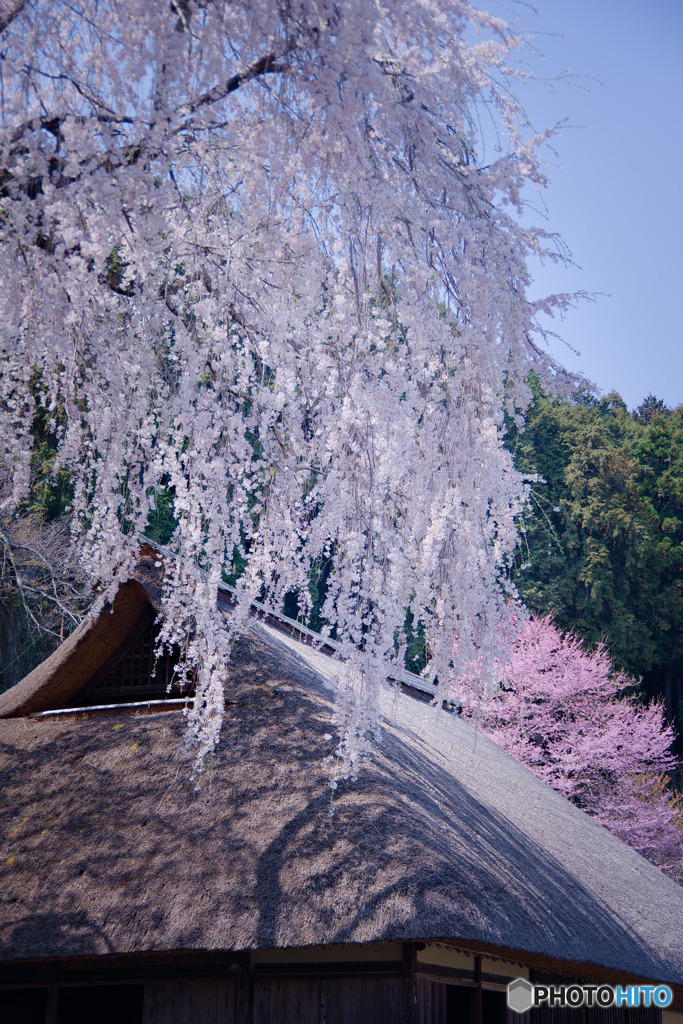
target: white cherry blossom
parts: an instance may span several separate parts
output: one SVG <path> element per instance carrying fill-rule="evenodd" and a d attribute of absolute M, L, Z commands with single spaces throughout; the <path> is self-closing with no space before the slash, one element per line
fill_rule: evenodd
<path fill-rule="evenodd" d="M 525 189 L 545 182 L 537 154 L 542 138 L 531 138 L 513 96 L 526 72 L 515 68 L 519 39 L 501 22 L 459 0 L 231 0 L 74 0 L 6 0 L 0 14 L 0 275 L 0 435 L 3 501 L 9 508 L 27 492 L 34 401 L 60 412 L 60 461 L 74 473 L 75 541 L 105 600 L 134 568 L 139 542 L 160 489 L 173 490 L 177 522 L 166 576 L 164 640 L 181 643 L 199 676 L 198 697 L 188 723 L 199 761 L 219 740 L 230 644 L 243 627 L 250 600 L 259 595 L 277 608 L 287 592 L 298 590 L 305 613 L 310 564 L 332 561 L 324 613 L 349 663 L 340 674 L 340 770 L 354 773 L 375 726 L 376 690 L 403 655 L 400 642 L 407 609 L 425 625 L 432 677 L 451 678 L 454 634 L 462 662 L 494 653 L 509 616 L 503 580 L 526 487 L 503 446 L 502 405 L 523 407 L 531 367 L 549 382 L 558 370 L 544 354 L 536 314 L 566 305 L 565 296 L 531 302 L 527 258 L 546 249 L 546 235 L 519 225 Z M 244 560 L 237 607 L 227 623 L 217 620 L 216 589 L 223 568 Z M 487 110 L 500 129 L 500 153 L 483 158 L 478 117 Z"/>

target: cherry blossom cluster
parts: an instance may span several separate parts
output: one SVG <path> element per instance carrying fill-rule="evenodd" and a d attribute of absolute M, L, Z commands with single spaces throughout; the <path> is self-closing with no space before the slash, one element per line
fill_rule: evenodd
<path fill-rule="evenodd" d="M 683 865 L 683 808 L 667 784 L 667 777 L 678 764 L 671 750 L 674 735 L 660 703 L 643 704 L 623 693 L 633 686 L 633 680 L 614 670 L 604 645 L 589 653 L 574 634 L 560 632 L 549 619 L 528 617 L 519 621 L 516 638 L 501 647 L 499 671 L 502 687 L 483 695 L 478 680 L 463 676 L 451 686 L 450 697 L 463 715 L 471 720 L 514 758 L 529 767 L 534 774 L 594 817 L 603 825 L 657 865 L 680 875 Z"/>
<path fill-rule="evenodd" d="M 520 40 L 505 24 L 459 0 L 287 0 L 100 0 L 13 0 L 0 17 L 0 466 L 3 503 L 14 507 L 30 485 L 31 426 L 37 402 L 53 413 L 60 463 L 74 474 L 74 535 L 86 571 L 101 584 L 103 602 L 134 569 L 139 543 L 160 494 L 172 494 L 176 528 L 168 546 L 174 561 L 166 576 L 164 642 L 180 644 L 198 676 L 198 697 L 189 722 L 199 759 L 218 742 L 231 645 L 255 596 L 277 606 L 294 590 L 306 614 L 311 565 L 330 567 L 324 614 L 353 667 L 340 673 L 340 755 L 344 770 L 353 772 L 376 722 L 376 688 L 403 656 L 403 629 L 408 610 L 425 627 L 432 678 L 449 676 L 456 632 L 462 665 L 481 655 L 489 665 L 509 616 L 504 573 L 526 487 L 503 446 L 503 407 L 523 409 L 531 367 L 550 384 L 559 370 L 544 353 L 537 315 L 563 309 L 567 297 L 530 301 L 528 257 L 556 253 L 552 238 L 520 224 L 528 188 L 544 185 L 538 146 L 512 96 L 526 72 L 516 63 Z M 239 567 L 239 602 L 228 626 L 216 618 L 216 583 Z M 497 126 L 499 144 L 485 154 L 480 117 Z"/>

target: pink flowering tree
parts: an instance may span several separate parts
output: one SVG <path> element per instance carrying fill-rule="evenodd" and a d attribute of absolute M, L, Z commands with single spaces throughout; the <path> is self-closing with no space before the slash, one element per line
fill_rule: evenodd
<path fill-rule="evenodd" d="M 678 872 L 683 865 L 683 816 L 680 801 L 669 792 L 667 775 L 677 763 L 670 751 L 674 730 L 665 722 L 661 703 L 645 705 L 623 693 L 633 680 L 613 669 L 604 645 L 589 654 L 573 634 L 560 632 L 549 618 L 529 618 L 520 623 L 516 640 L 509 644 L 509 662 L 500 665 L 501 688 L 487 694 L 465 679 L 453 685 L 451 696 L 462 712 L 514 758 L 658 866 Z"/>

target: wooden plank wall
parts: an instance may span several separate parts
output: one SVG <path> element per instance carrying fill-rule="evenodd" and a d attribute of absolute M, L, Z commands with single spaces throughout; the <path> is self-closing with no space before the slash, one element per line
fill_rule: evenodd
<path fill-rule="evenodd" d="M 417 1021 L 421 1024 L 447 1024 L 447 984 L 419 978 L 416 980 L 417 994 Z"/>
<path fill-rule="evenodd" d="M 238 984 L 236 978 L 220 979 L 185 979 L 173 981 L 168 980 L 148 982 L 145 987 L 143 1022 L 147 1024 L 243 1024 L 241 1014 L 238 1018 L 237 1007 Z"/>
<path fill-rule="evenodd" d="M 253 988 L 253 1024 L 355 1024 L 403 1024 L 402 995 L 402 980 L 398 978 L 279 978 L 255 978 Z"/>
<path fill-rule="evenodd" d="M 503 994 L 485 993 L 483 1004 L 475 1000 L 476 988 L 455 986 L 419 977 L 410 988 L 413 996 L 405 1007 L 406 979 L 397 974 L 392 977 L 330 976 L 320 975 L 248 977 L 246 972 L 233 976 L 149 980 L 144 985 L 144 1006 L 142 1024 L 499 1024 L 619 1024 L 661 1024 L 662 1016 L 660 1009 L 591 1008 L 567 1009 L 542 1007 L 520 1016 L 505 1008 Z M 11 989 L 4 996 L 0 990 L 0 1021 L 45 1020 L 47 988 L 37 989 Z M 36 1014 L 31 1014 L 29 1004 L 35 991 L 42 998 Z M 47 1014 L 48 1021 L 57 1019 L 56 1004 Z M 496 995 L 495 1005 L 486 997 Z"/>
<path fill-rule="evenodd" d="M 283 977 L 253 978 L 253 1006 L 250 1024 L 404 1024 L 403 999 L 403 983 L 401 978 L 355 978 Z M 148 982 L 145 989 L 144 1024 L 245 1024 L 244 1015 L 238 1012 L 238 982 L 236 978 Z M 416 985 L 415 1022 L 421 1024 L 447 1024 L 446 985 L 418 978 Z"/>

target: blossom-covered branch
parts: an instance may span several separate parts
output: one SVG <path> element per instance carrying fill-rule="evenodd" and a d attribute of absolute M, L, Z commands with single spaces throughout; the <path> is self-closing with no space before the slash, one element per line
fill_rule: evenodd
<path fill-rule="evenodd" d="M 341 681 L 340 742 L 344 771 L 354 771 L 373 726 L 376 689 L 402 655 L 406 614 L 421 624 L 431 653 L 430 673 L 445 680 L 453 655 L 446 637 L 459 633 L 463 664 L 482 652 L 490 662 L 509 614 L 502 570 L 516 540 L 515 521 L 526 487 L 503 446 L 502 401 L 524 407 L 531 366 L 549 383 L 558 370 L 539 345 L 538 310 L 561 310 L 567 299 L 530 300 L 527 258 L 547 250 L 544 233 L 519 224 L 527 187 L 544 185 L 536 148 L 512 94 L 525 73 L 512 63 L 519 41 L 503 23 L 458 0 L 416 0 L 410 3 L 242 0 L 229 4 L 130 0 L 84 3 L 36 1 L 16 9 L 3 34 L 0 220 L 0 437 L 4 507 L 16 505 L 28 488 L 32 422 L 38 405 L 58 420 L 59 463 L 72 472 L 82 565 L 109 597 L 133 567 L 139 541 L 160 494 L 171 497 L 176 527 L 169 544 L 174 556 L 166 581 L 166 642 L 182 639 L 198 672 L 199 690 L 190 724 L 200 758 L 218 740 L 230 643 L 256 594 L 276 605 L 294 591 L 305 614 L 311 564 L 329 566 L 323 615 L 353 665 Z M 226 628 L 216 619 L 216 585 L 224 570 L 238 577 L 242 600 Z M 476 112 L 486 103 L 500 125 L 501 151 L 485 160 Z"/>

